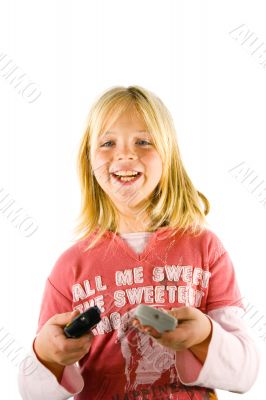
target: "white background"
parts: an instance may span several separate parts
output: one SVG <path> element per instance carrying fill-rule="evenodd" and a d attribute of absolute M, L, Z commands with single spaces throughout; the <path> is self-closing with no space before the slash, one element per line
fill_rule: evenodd
<path fill-rule="evenodd" d="M 6 79 L 0 76 L 0 188 L 36 221 L 39 229 L 28 238 L 12 224 L 4 213 L 0 212 L 1 264 L 1 328 L 9 332 L 17 347 L 29 348 L 35 335 L 44 283 L 57 258 L 75 239 L 73 232 L 80 205 L 80 192 L 76 168 L 77 151 L 90 106 L 99 93 L 114 85 L 140 85 L 156 93 L 164 102 L 174 118 L 181 153 L 188 173 L 196 187 L 207 196 L 212 205 L 208 219 L 211 228 L 222 240 L 232 259 L 242 294 L 253 309 L 253 317 L 245 316 L 251 335 L 261 351 L 261 368 L 257 381 L 249 392 L 241 395 L 218 390 L 219 399 L 252 399 L 265 397 L 266 341 L 259 336 L 266 335 L 265 290 L 265 260 L 266 208 L 248 185 L 228 171 L 241 163 L 257 174 L 257 182 L 266 180 L 265 141 L 266 70 L 249 48 L 233 37 L 231 31 L 243 24 L 258 38 L 257 43 L 266 43 L 266 1 L 204 1 L 144 0 L 78 1 L 25 1 L 5 0 L 0 4 L 0 54 L 4 53 L 36 83 L 41 91 L 41 96 L 33 103 L 27 102 Z M 1 387 L 1 398 L 12 400 L 20 399 L 16 382 L 17 367 L 8 355 L 0 351 Z"/>

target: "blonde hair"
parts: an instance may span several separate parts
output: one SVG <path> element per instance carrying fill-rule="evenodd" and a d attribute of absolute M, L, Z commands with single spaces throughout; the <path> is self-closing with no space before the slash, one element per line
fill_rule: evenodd
<path fill-rule="evenodd" d="M 91 249 L 109 229 L 117 234 L 118 220 L 116 210 L 111 200 L 99 185 L 93 174 L 90 155 L 94 153 L 94 147 L 98 136 L 115 122 L 123 112 L 133 109 L 137 111 L 143 119 L 154 140 L 154 145 L 164 164 L 160 181 L 149 198 L 144 204 L 143 209 L 144 215 L 148 214 L 152 222 L 149 228 L 151 232 L 163 227 L 173 228 L 172 236 L 178 231 L 183 233 L 188 231 L 194 235 L 200 234 L 207 223 L 205 216 L 209 213 L 210 205 L 206 197 L 194 187 L 184 167 L 179 150 L 175 128 L 170 113 L 162 101 L 153 93 L 139 86 L 115 86 L 102 93 L 93 104 L 89 112 L 86 128 L 79 149 L 77 164 L 81 187 L 81 210 L 79 216 L 80 221 L 73 232 L 83 235 L 76 240 L 81 240 L 98 231 L 94 239 L 85 250 Z M 201 200 L 205 206 L 203 211 Z"/>

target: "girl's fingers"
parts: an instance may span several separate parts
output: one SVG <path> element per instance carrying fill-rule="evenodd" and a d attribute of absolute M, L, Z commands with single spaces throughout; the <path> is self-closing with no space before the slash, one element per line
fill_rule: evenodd
<path fill-rule="evenodd" d="M 198 310 L 192 307 L 184 306 L 185 307 L 173 308 L 170 310 L 168 310 L 168 313 L 176 318 L 180 320 L 186 320 L 195 319 L 195 316 L 198 311 Z"/>
<path fill-rule="evenodd" d="M 133 326 L 138 329 L 142 332 L 148 334 L 158 341 L 162 345 L 169 347 L 177 351 L 181 350 L 185 348 L 189 348 L 195 341 L 200 334 L 199 330 L 200 322 L 202 326 L 202 312 L 198 309 L 191 307 L 184 306 L 184 307 L 173 308 L 170 310 L 164 310 L 168 313 L 176 318 L 179 322 L 177 326 L 174 331 L 166 331 L 162 333 L 156 331 L 153 327 L 149 326 L 144 326 L 134 317 L 132 322 Z"/>
<path fill-rule="evenodd" d="M 162 336 L 163 335 L 152 327 L 148 326 L 146 327 L 144 327 L 144 332 L 157 339 L 161 338 Z"/>

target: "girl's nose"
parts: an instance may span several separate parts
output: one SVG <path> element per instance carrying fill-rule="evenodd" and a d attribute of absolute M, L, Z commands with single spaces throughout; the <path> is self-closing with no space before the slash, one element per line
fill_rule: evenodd
<path fill-rule="evenodd" d="M 136 152 L 131 148 L 128 146 L 123 146 L 119 148 L 117 148 L 116 157 L 118 159 L 128 158 L 131 159 L 135 159 L 137 156 Z"/>
<path fill-rule="evenodd" d="M 136 155 L 129 153 L 127 154 L 121 154 L 117 157 L 119 160 L 122 159 L 136 159 L 137 157 Z"/>

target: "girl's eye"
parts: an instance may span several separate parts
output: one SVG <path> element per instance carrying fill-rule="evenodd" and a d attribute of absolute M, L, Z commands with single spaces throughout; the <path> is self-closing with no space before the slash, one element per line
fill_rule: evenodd
<path fill-rule="evenodd" d="M 101 147 L 110 147 L 105 145 L 112 142 L 111 141 L 109 141 L 105 143 L 100 146 Z"/>
<path fill-rule="evenodd" d="M 148 145 L 152 144 L 148 142 L 149 141 L 143 140 L 138 141 L 140 142 L 144 142 Z"/>
<path fill-rule="evenodd" d="M 100 146 L 101 147 L 110 147 L 108 144 L 112 143 L 112 141 L 109 141 L 105 143 Z M 145 140 L 139 140 L 138 143 L 142 142 L 143 144 L 143 141 L 145 145 L 150 145 L 152 144 Z"/>

